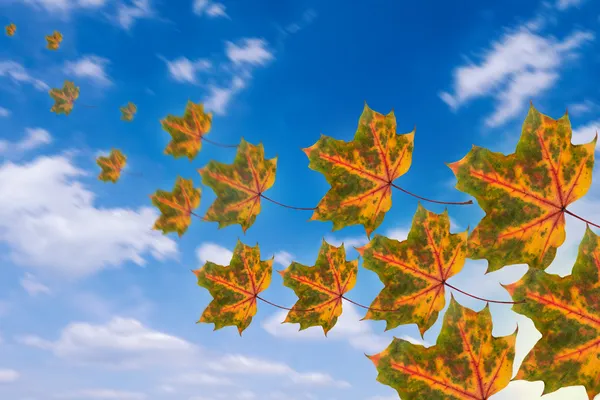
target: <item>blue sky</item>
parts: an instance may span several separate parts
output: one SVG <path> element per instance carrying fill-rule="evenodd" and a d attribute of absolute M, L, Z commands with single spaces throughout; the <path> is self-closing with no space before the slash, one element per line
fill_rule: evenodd
<path fill-rule="evenodd" d="M 317 327 L 298 333 L 298 325 L 280 324 L 286 313 L 261 303 L 252 324 L 240 338 L 235 327 L 213 332 L 212 325 L 195 323 L 211 298 L 190 273 L 208 260 L 226 264 L 238 238 L 248 245 L 260 244 L 263 259 L 275 256 L 275 269 L 284 269 L 292 259 L 312 266 L 323 238 L 349 248 L 366 242 L 362 226 L 331 232 L 331 223 L 309 222 L 310 212 L 290 210 L 263 202 L 260 216 L 244 236 L 239 225 L 217 230 L 217 224 L 194 222 L 184 237 L 164 236 L 150 229 L 157 215 L 147 196 L 157 189 L 171 190 L 177 174 L 201 183 L 197 170 L 212 159 L 230 163 L 236 152 L 206 144 L 194 162 L 162 155 L 169 138 L 158 122 L 169 113 L 181 115 L 188 100 L 204 102 L 214 115 L 210 139 L 233 145 L 242 137 L 252 143 L 263 142 L 267 157 L 278 156 L 277 178 L 267 196 L 298 207 L 313 207 L 329 188 L 323 176 L 308 168 L 308 159 L 300 149 L 314 144 L 321 134 L 351 141 L 365 101 L 377 112 L 395 111 L 399 134 L 417 128 L 411 169 L 395 183 L 420 195 L 448 201 L 464 201 L 470 197 L 453 189 L 456 179 L 444 163 L 459 160 L 475 144 L 506 153 L 513 152 L 530 99 L 542 113 L 558 118 L 568 106 L 576 143 L 589 142 L 600 125 L 600 5 L 590 0 L 530 1 L 505 0 L 494 5 L 468 0 L 460 8 L 450 2 L 399 2 L 376 0 L 368 7 L 337 1 L 226 1 L 0 0 L 3 27 L 13 21 L 18 27 L 15 37 L 0 37 L 0 398 L 12 400 L 80 399 L 161 400 L 258 399 L 335 400 L 397 400 L 397 392 L 375 381 L 377 370 L 364 355 L 383 351 L 393 336 L 420 341 L 416 325 L 406 325 L 384 333 L 383 321 L 359 321 L 364 311 L 345 303 L 343 315 L 326 340 Z M 469 261 L 451 283 L 473 294 L 506 301 L 510 297 L 498 284 L 517 280 L 527 269 L 514 265 L 484 276 L 486 261 Z M 521 360 L 539 336 L 529 319 L 516 316 L 507 306 L 491 305 L 495 336 L 511 334 L 519 322 L 517 358 Z M 395 191 L 392 209 L 376 232 L 404 240 L 418 201 Z M 117 185 L 98 183 L 94 158 L 114 146 L 128 154 L 128 171 Z M 578 220 L 567 220 L 567 238 L 549 272 L 569 274 L 584 227 Z M 50 114 L 49 87 L 61 87 L 65 79 L 74 80 L 81 94 L 70 116 Z M 360 268 L 357 284 L 348 297 L 368 305 L 382 287 L 375 274 Z M 484 213 L 476 206 L 449 206 L 454 233 L 475 226 Z M 543 383 L 515 382 L 492 399 L 540 399 Z M 595 181 L 587 197 L 571 208 L 593 221 L 600 221 L 600 185 Z M 276 274 L 264 297 L 290 307 L 296 298 Z M 581 386 L 546 395 L 542 399 L 587 399 Z M 44 36 L 58 29 L 65 37 L 58 52 L 47 51 Z M 139 111 L 132 123 L 121 122 L 119 108 L 129 101 L 136 103 Z M 425 335 L 426 344 L 435 343 L 444 314 Z M 458 302 L 479 311 L 485 304 L 455 293 Z M 200 208 L 203 214 L 216 196 L 205 187 Z M 440 213 L 445 207 L 423 202 L 426 209 Z"/>

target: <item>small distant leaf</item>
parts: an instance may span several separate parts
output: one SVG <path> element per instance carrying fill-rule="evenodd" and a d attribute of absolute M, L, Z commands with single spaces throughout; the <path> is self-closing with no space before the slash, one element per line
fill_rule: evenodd
<path fill-rule="evenodd" d="M 153 229 L 160 230 L 165 234 L 172 232 L 177 232 L 180 238 L 187 230 L 191 222 L 191 218 L 194 209 L 199 206 L 201 198 L 201 190 L 198 188 L 194 188 L 193 180 L 177 177 L 176 183 L 172 192 L 158 190 L 151 196 L 152 204 L 158 208 L 161 214 L 155 223 Z"/>
<path fill-rule="evenodd" d="M 566 207 L 585 195 L 591 186 L 596 138 L 587 144 L 575 145 L 571 144 L 572 132 L 568 114 L 557 120 L 540 113 L 532 105 L 523 125 L 521 136 L 514 154 L 506 155 L 475 146 L 463 159 L 448 165 L 457 177 L 456 188 L 475 197 L 486 214 L 471 234 L 469 240 L 469 258 L 489 260 L 488 271 L 492 272 L 508 265 L 527 263 L 531 268 L 544 269 L 554 260 L 557 248 L 565 241 L 565 213 Z"/>
<path fill-rule="evenodd" d="M 73 82 L 69 81 L 65 81 L 62 89 L 54 88 L 49 91 L 49 95 L 54 99 L 55 103 L 52 107 L 50 111 L 58 114 L 62 114 L 69 115 L 73 108 L 74 102 L 79 96 L 79 87 L 75 86 Z"/>
<path fill-rule="evenodd" d="M 190 161 L 194 159 L 200 150 L 202 137 L 208 133 L 211 127 L 212 113 L 204 113 L 203 104 L 199 103 L 198 104 L 188 101 L 183 117 L 179 117 L 169 114 L 161 122 L 162 128 L 172 136 L 172 140 L 167 146 L 165 150 L 165 154 L 169 154 L 176 158 L 184 157 L 188 157 Z"/>
<path fill-rule="evenodd" d="M 313 326 L 322 326 L 324 331 L 325 335 L 332 329 L 342 312 L 342 296 L 352 289 L 356 283 L 358 260 L 347 261 L 344 246 L 337 247 L 331 246 L 324 239 L 314 267 L 310 267 L 294 262 L 284 271 L 279 271 L 283 278 L 284 285 L 293 289 L 299 299 L 288 313 L 284 323 L 300 323 L 300 330 Z"/>
<path fill-rule="evenodd" d="M 10 37 L 11 37 L 16 33 L 16 29 L 17 29 L 15 24 L 13 22 L 5 27 L 6 31 L 6 35 Z"/>
<path fill-rule="evenodd" d="M 134 117 L 134 115 L 137 111 L 137 108 L 135 104 L 131 102 L 127 102 L 129 103 L 125 106 L 119 108 L 122 113 L 122 115 L 121 119 L 128 122 L 132 121 Z"/>
<path fill-rule="evenodd" d="M 544 394 L 554 392 L 562 387 L 584 385 L 590 400 L 600 393 L 600 237 L 588 228 L 579 247 L 579 252 L 571 275 L 562 277 L 539 270 L 530 269 L 519 282 L 504 286 L 515 300 L 526 300 L 525 302 L 513 305 L 513 310 L 531 319 L 542 336 L 525 358 L 515 379 L 544 382 Z"/>
<path fill-rule="evenodd" d="M 121 171 L 126 165 L 126 157 L 121 151 L 116 149 L 112 149 L 108 157 L 101 156 L 97 158 L 96 162 L 100 166 L 102 170 L 98 177 L 99 180 L 106 182 L 110 181 L 111 182 L 116 183 L 120 177 Z"/>
<path fill-rule="evenodd" d="M 229 266 L 221 266 L 209 261 L 200 269 L 193 271 L 198 279 L 198 285 L 209 290 L 210 294 L 214 298 L 205 310 L 198 322 L 209 323 L 214 323 L 216 330 L 228 326 L 237 326 L 240 334 L 249 326 L 257 310 L 257 296 L 269 286 L 271 282 L 273 260 L 260 261 L 260 250 L 258 245 L 254 247 L 247 246 L 238 240 Z"/>
<path fill-rule="evenodd" d="M 48 43 L 47 44 L 47 48 L 51 50 L 58 50 L 60 44 L 63 38 L 62 34 L 58 31 L 54 31 L 52 35 L 48 35 L 45 37 Z"/>
<path fill-rule="evenodd" d="M 242 139 L 232 166 L 215 161 L 210 161 L 206 167 L 198 170 L 202 178 L 202 183 L 212 188 L 218 197 L 210 207 L 205 216 L 205 220 L 218 222 L 220 228 L 235 224 L 240 224 L 244 232 L 253 224 L 261 209 L 261 195 L 273 185 L 275 180 L 277 157 L 265 161 L 263 144 L 255 146 Z"/>
<path fill-rule="evenodd" d="M 396 337 L 385 351 L 369 357 L 378 370 L 378 381 L 395 389 L 402 400 L 486 400 L 507 386 L 511 378 L 515 351 L 516 331 L 511 335 L 497 338 L 492 337 L 492 320 L 488 304 L 478 313 L 459 305 L 452 296 L 436 345 L 428 348 L 414 344 Z"/>
<path fill-rule="evenodd" d="M 407 134 L 396 134 L 396 119 L 392 111 L 386 116 L 372 110 L 365 104 L 353 141 L 347 142 L 322 135 L 318 142 L 304 151 L 310 159 L 309 168 L 324 174 L 331 187 L 318 205 L 311 220 L 332 221 L 334 231 L 347 226 L 359 224 L 363 225 L 368 236 L 381 224 L 392 203 L 391 194 L 393 181 L 407 172 L 411 164 L 415 131 Z"/>
<path fill-rule="evenodd" d="M 363 267 L 377 273 L 385 286 L 372 303 L 364 319 L 381 320 L 387 321 L 386 330 L 392 329 L 402 324 L 416 323 L 422 336 L 435 322 L 439 313 L 445 307 L 445 281 L 460 272 L 464 265 L 467 248 L 467 232 L 450 234 L 450 221 L 447 211 L 437 214 L 428 211 L 419 204 L 407 240 L 401 242 L 377 235 L 364 247 L 357 249 L 363 258 Z"/>

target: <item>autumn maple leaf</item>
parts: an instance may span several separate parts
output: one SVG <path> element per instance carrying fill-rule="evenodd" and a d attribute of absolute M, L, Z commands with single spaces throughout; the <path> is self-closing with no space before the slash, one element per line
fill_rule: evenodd
<path fill-rule="evenodd" d="M 13 22 L 5 27 L 6 33 L 7 36 L 11 37 L 15 34 L 16 30 L 16 26 Z"/>
<path fill-rule="evenodd" d="M 264 154 L 264 148 L 262 144 L 256 146 L 247 142 L 242 138 L 232 166 L 215 161 L 210 161 L 208 165 L 198 171 L 202 177 L 202 183 L 212 188 L 218 197 L 206 212 L 205 220 L 219 222 L 219 228 L 234 224 L 240 224 L 244 232 L 253 224 L 261 209 L 261 195 L 274 184 L 276 169 L 277 157 L 266 160 Z"/>
<path fill-rule="evenodd" d="M 45 36 L 45 37 L 47 41 L 47 48 L 51 50 L 58 50 L 61 41 L 62 41 L 63 37 L 61 33 L 57 31 L 54 31 L 52 35 L 49 35 Z"/>
<path fill-rule="evenodd" d="M 379 372 L 377 381 L 396 389 L 402 400 L 486 400 L 507 386 L 511 378 L 517 332 L 505 337 L 492 338 L 492 320 L 488 304 L 481 312 L 475 312 L 458 304 L 452 295 L 436 345 L 428 348 L 413 344 L 403 339 L 395 338 L 385 351 L 369 357 Z"/>
<path fill-rule="evenodd" d="M 158 190 L 151 196 L 152 204 L 158 208 L 161 214 L 154 224 L 153 229 L 160 230 L 165 234 L 172 232 L 176 232 L 181 237 L 187 230 L 191 222 L 191 217 L 194 213 L 192 211 L 199 206 L 201 198 L 201 190 L 198 188 L 194 188 L 193 180 L 177 177 L 174 187 L 172 192 Z"/>
<path fill-rule="evenodd" d="M 344 295 L 355 286 L 358 267 L 358 260 L 346 261 L 346 254 L 343 244 L 339 247 L 334 247 L 323 240 L 323 242 L 314 267 L 310 267 L 294 262 L 285 271 L 278 271 L 283 278 L 284 285 L 293 289 L 299 299 L 288 313 L 284 323 L 300 323 L 300 330 L 313 326 L 322 326 L 326 336 L 334 326 L 342 312 L 342 300 Z"/>
<path fill-rule="evenodd" d="M 207 289 L 214 298 L 205 310 L 198 322 L 209 323 L 214 323 L 216 330 L 226 326 L 237 326 L 240 334 L 249 326 L 257 310 L 257 301 L 259 293 L 265 290 L 270 284 L 271 280 L 273 259 L 260 261 L 260 250 L 258 246 L 253 247 L 247 246 L 238 240 L 229 266 L 221 266 L 209 261 L 204 264 L 200 269 L 193 271 L 198 279 L 198 285 Z"/>
<path fill-rule="evenodd" d="M 49 95 L 54 99 L 55 103 L 49 111 L 54 112 L 57 114 L 62 114 L 69 115 L 73 108 L 74 102 L 79 96 L 79 87 L 75 86 L 73 82 L 69 81 L 65 81 L 62 89 L 54 88 L 49 91 Z"/>
<path fill-rule="evenodd" d="M 120 177 L 121 171 L 126 165 L 126 157 L 121 151 L 116 149 L 112 149 L 108 157 L 103 156 L 99 156 L 96 161 L 102 170 L 98 177 L 99 180 L 107 182 L 109 181 L 115 183 L 117 182 Z"/>
<path fill-rule="evenodd" d="M 391 192 L 394 180 L 407 172 L 411 164 L 414 138 L 414 131 L 406 134 L 396 134 L 396 121 L 393 111 L 385 116 L 372 110 L 365 104 L 364 110 L 359 120 L 358 128 L 352 142 L 347 142 L 322 135 L 318 142 L 304 150 L 310 161 L 309 168 L 323 173 L 332 187 L 319 203 L 310 220 L 332 221 L 334 231 L 347 226 L 359 224 L 363 225 L 368 236 L 381 224 L 387 211 L 391 208 Z"/>
<path fill-rule="evenodd" d="M 565 240 L 565 213 L 573 215 L 566 207 L 585 195 L 591 184 L 596 138 L 588 144 L 576 145 L 571 144 L 572 129 L 567 115 L 556 120 L 540 113 L 532 105 L 523 126 L 521 137 L 515 152 L 508 156 L 475 146 L 462 160 L 448 164 L 458 179 L 456 188 L 475 197 L 486 214 L 469 238 L 470 251 L 469 259 L 488 259 L 488 271 L 494 271 L 506 265 L 526 263 L 533 268 L 542 269 L 550 265 L 556 255 L 556 250 Z"/>
<path fill-rule="evenodd" d="M 579 247 L 579 253 L 570 276 L 562 277 L 539 270 L 529 270 L 520 281 L 507 285 L 503 285 L 513 298 L 527 300 L 522 303 L 513 305 L 514 311 L 531 319 L 542 336 L 525 358 L 515 378 L 530 381 L 544 380 L 544 394 L 556 391 L 562 387 L 584 385 L 590 400 L 600 393 L 600 237 L 588 228 Z"/>
<path fill-rule="evenodd" d="M 448 279 L 460 272 L 464 265 L 467 248 L 467 231 L 456 234 L 450 234 L 450 221 L 447 211 L 441 214 L 436 214 L 428 211 L 419 204 L 407 239 L 401 242 L 377 235 L 365 246 L 357 249 L 363 258 L 363 267 L 376 272 L 385 286 L 370 306 L 364 319 L 381 320 L 387 321 L 386 330 L 392 329 L 402 324 L 416 323 L 422 336 L 435 322 L 439 312 L 445 307 L 445 286 Z"/>
<path fill-rule="evenodd" d="M 203 104 L 198 104 L 188 101 L 183 117 L 179 117 L 172 115 L 167 115 L 161 122 L 162 128 L 171 135 L 172 139 L 165 149 L 165 154 L 169 154 L 176 158 L 183 157 L 188 157 L 190 161 L 194 159 L 200 150 L 202 143 L 202 138 L 210 131 L 212 118 L 212 114 L 204 112 Z"/>
<path fill-rule="evenodd" d="M 134 116 L 137 111 L 137 108 L 135 104 L 131 102 L 127 102 L 129 103 L 125 106 L 119 108 L 122 113 L 121 120 L 128 121 L 126 122 L 130 122 L 133 120 Z"/>

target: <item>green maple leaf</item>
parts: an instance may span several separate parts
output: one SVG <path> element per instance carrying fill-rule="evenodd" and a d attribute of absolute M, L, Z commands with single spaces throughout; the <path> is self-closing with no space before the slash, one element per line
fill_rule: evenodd
<path fill-rule="evenodd" d="M 128 121 L 126 122 L 130 122 L 133 120 L 134 116 L 137 111 L 137 108 L 135 104 L 131 102 L 127 102 L 129 103 L 125 106 L 119 108 L 122 113 L 121 120 Z"/>
<path fill-rule="evenodd" d="M 112 149 L 108 157 L 103 156 L 99 156 L 96 161 L 102 170 L 98 177 L 99 180 L 106 182 L 111 182 L 116 183 L 120 177 L 121 171 L 126 165 L 126 157 L 121 151 L 116 149 Z"/>
<path fill-rule="evenodd" d="M 62 89 L 54 88 L 49 91 L 49 94 L 55 102 L 50 111 L 58 114 L 62 114 L 69 115 L 73 108 L 74 102 L 79 96 L 79 87 L 75 86 L 74 82 L 65 80 L 64 84 Z"/>
<path fill-rule="evenodd" d="M 165 154 L 169 154 L 176 158 L 183 157 L 188 157 L 190 161 L 194 159 L 200 150 L 202 145 L 201 141 L 203 137 L 210 131 L 212 118 L 212 114 L 204 112 L 203 104 L 199 103 L 198 104 L 188 101 L 183 117 L 180 117 L 169 114 L 161 121 L 162 128 L 172 136 L 172 140 L 167 146 L 165 150 Z"/>
<path fill-rule="evenodd" d="M 201 190 L 198 188 L 194 188 L 193 180 L 177 177 L 173 190 L 170 192 L 158 190 L 151 196 L 152 204 L 158 208 L 161 214 L 155 223 L 153 229 L 160 230 L 165 234 L 172 232 L 176 232 L 181 237 L 187 230 L 191 222 L 191 217 L 193 214 L 193 210 L 199 206 L 201 198 Z"/>

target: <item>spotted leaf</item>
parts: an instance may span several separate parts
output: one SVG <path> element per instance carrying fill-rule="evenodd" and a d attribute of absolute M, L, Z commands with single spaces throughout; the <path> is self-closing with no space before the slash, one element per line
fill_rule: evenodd
<path fill-rule="evenodd" d="M 237 326 L 240 335 L 250 324 L 257 310 L 257 304 L 258 295 L 268 287 L 271 281 L 273 260 L 260 261 L 260 250 L 258 246 L 252 247 L 244 245 L 241 241 L 238 241 L 229 266 L 221 266 L 209 261 L 200 269 L 193 271 L 198 279 L 198 285 L 209 290 L 210 294 L 214 298 L 204 311 L 199 322 L 214 323 L 216 330 L 228 326 Z"/>
<path fill-rule="evenodd" d="M 188 101 L 183 117 L 179 117 L 169 114 L 161 122 L 162 128 L 172 136 L 172 141 L 166 146 L 165 153 L 177 158 L 184 157 L 188 157 L 190 161 L 194 159 L 200 150 L 202 144 L 201 142 L 203 138 L 209 131 L 211 127 L 212 113 L 205 113 L 202 103 L 196 104 L 190 101 Z"/>
<path fill-rule="evenodd" d="M 247 142 L 242 138 L 232 166 L 215 161 L 210 161 L 206 167 L 198 170 L 202 178 L 202 183 L 210 187 L 215 191 L 217 198 L 207 211 L 205 220 L 218 222 L 220 228 L 235 224 L 240 224 L 244 232 L 253 224 L 261 209 L 261 195 L 274 184 L 276 169 L 277 157 L 266 160 L 264 154 L 264 148 L 262 144 L 255 146 Z"/>
<path fill-rule="evenodd" d="M 108 157 L 103 156 L 99 156 L 96 161 L 98 165 L 102 170 L 98 177 L 98 179 L 105 182 L 110 182 L 115 183 L 120 179 L 121 170 L 125 167 L 127 158 L 121 151 L 116 149 L 112 149 Z"/>
<path fill-rule="evenodd" d="M 58 114 L 62 114 L 69 115 L 73 108 L 74 102 L 79 96 L 79 87 L 75 86 L 73 82 L 69 81 L 65 81 L 62 89 L 54 88 L 49 91 L 49 95 L 54 99 L 55 103 L 52 107 L 50 111 Z"/>
<path fill-rule="evenodd" d="M 580 245 L 578 255 L 571 275 L 562 277 L 539 270 L 529 270 L 521 280 L 505 287 L 515 300 L 526 300 L 525 302 L 513 305 L 513 310 L 532 319 L 537 330 L 542 333 L 542 337 L 525 358 L 515 379 L 533 381 L 544 380 L 544 394 L 556 391 L 562 387 L 584 385 L 590 400 L 600 393 L 600 238 L 588 228 Z"/>
<path fill-rule="evenodd" d="M 13 22 L 5 27 L 6 33 L 7 36 L 11 37 L 16 33 L 16 29 L 17 29 L 15 24 Z"/>
<path fill-rule="evenodd" d="M 62 41 L 63 37 L 61 33 L 57 31 L 54 31 L 52 35 L 49 35 L 45 36 L 45 37 L 47 41 L 47 48 L 51 50 L 58 50 L 59 46 Z"/>
<path fill-rule="evenodd" d="M 467 232 L 453 234 L 449 233 L 450 223 L 448 213 L 436 214 L 428 211 L 419 204 L 407 239 L 401 242 L 377 235 L 366 245 L 358 250 L 364 260 L 363 267 L 376 272 L 385 286 L 370 307 L 364 319 L 383 320 L 387 322 L 386 330 L 394 328 L 402 324 L 414 323 L 418 325 L 421 335 L 435 323 L 439 313 L 445 306 L 445 281 L 455 275 L 463 268 L 467 249 Z"/>
<path fill-rule="evenodd" d="M 324 174 L 331 188 L 319 203 L 310 220 L 332 221 L 334 231 L 347 226 L 360 224 L 364 226 L 368 235 L 382 223 L 385 214 L 391 207 L 391 192 L 393 181 L 408 171 L 412 160 L 414 132 L 406 134 L 396 134 L 396 121 L 393 111 L 385 116 L 372 110 L 365 104 L 353 141 L 347 142 L 322 135 L 318 142 L 304 150 L 310 161 L 309 168 Z"/>
<path fill-rule="evenodd" d="M 137 111 L 137 108 L 135 104 L 131 102 L 127 102 L 129 103 L 125 106 L 119 108 L 122 113 L 121 120 L 128 121 L 126 122 L 130 122 L 133 120 L 134 116 Z"/>
<path fill-rule="evenodd" d="M 300 323 L 300 330 L 313 326 L 322 326 L 326 335 L 334 326 L 342 312 L 342 301 L 344 294 L 351 290 L 356 283 L 358 260 L 347 261 L 344 246 L 336 247 L 332 246 L 324 240 L 317 258 L 315 266 L 310 267 L 294 262 L 285 271 L 279 271 L 283 278 L 284 285 L 293 289 L 299 299 L 288 313 L 284 323 Z"/>
<path fill-rule="evenodd" d="M 523 126 L 520 140 L 514 153 L 507 156 L 474 146 L 463 159 L 449 165 L 457 178 L 456 188 L 475 197 L 486 214 L 470 236 L 469 259 L 488 259 L 488 271 L 494 271 L 506 265 L 526 263 L 532 268 L 543 269 L 554 260 L 557 248 L 565 241 L 565 219 L 566 207 L 586 194 L 591 184 L 596 138 L 590 143 L 581 145 L 571 145 L 572 130 L 568 115 L 555 120 L 537 111 L 532 105 Z"/>
<path fill-rule="evenodd" d="M 396 389 L 402 400 L 486 400 L 507 386 L 511 378 L 515 344 L 517 332 L 505 337 L 492 337 L 492 320 L 488 304 L 482 311 L 477 313 L 461 306 L 452 297 L 449 307 L 445 314 L 443 323 L 436 345 L 428 348 L 414 344 L 396 337 L 385 351 L 369 357 L 379 371 L 377 381 Z"/>
<path fill-rule="evenodd" d="M 194 188 L 193 180 L 177 177 L 176 183 L 172 192 L 158 190 L 151 196 L 152 204 L 158 208 L 161 214 L 155 223 L 153 229 L 160 230 L 165 234 L 172 232 L 176 232 L 181 237 L 187 230 L 191 222 L 191 216 L 196 214 L 192 211 L 199 206 L 201 198 L 201 190 L 198 188 Z"/>

